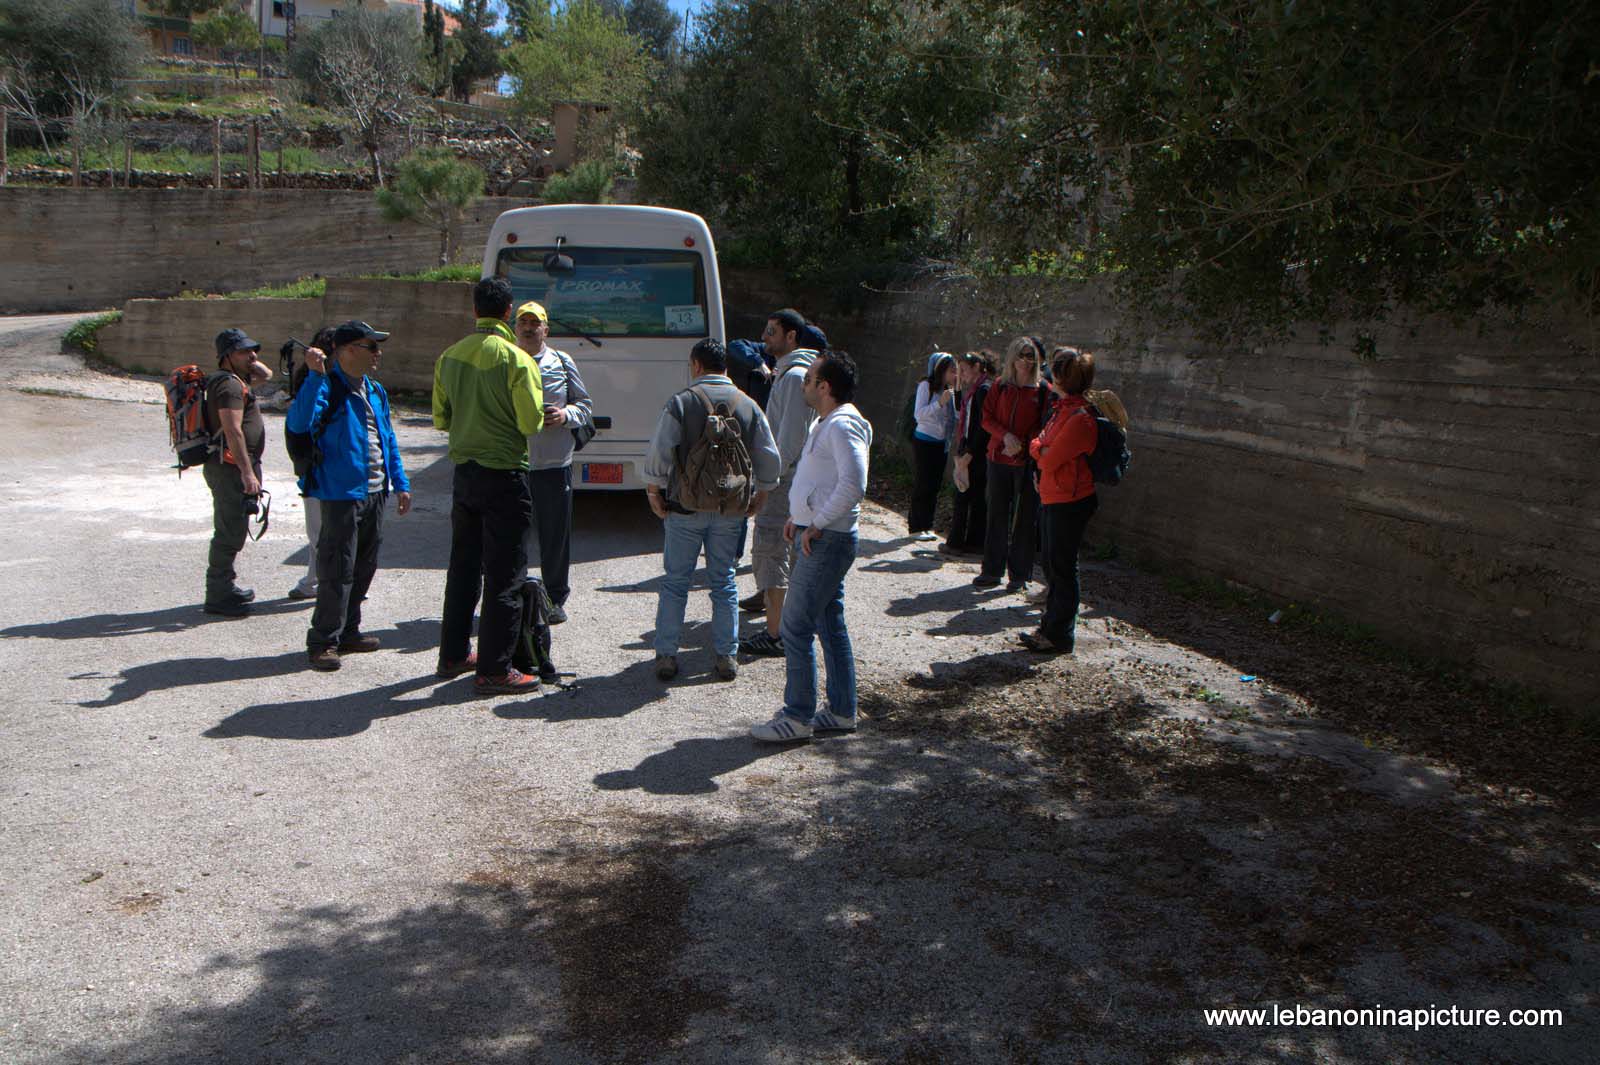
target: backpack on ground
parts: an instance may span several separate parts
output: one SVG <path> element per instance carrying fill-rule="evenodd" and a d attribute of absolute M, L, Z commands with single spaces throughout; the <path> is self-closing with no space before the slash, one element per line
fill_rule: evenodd
<path fill-rule="evenodd" d="M 1127 447 L 1127 436 L 1123 429 L 1093 405 L 1088 405 L 1087 410 L 1095 422 L 1097 433 L 1095 448 L 1086 457 L 1094 481 L 1098 484 L 1114 486 L 1121 484 L 1131 460 L 1131 453 Z"/>
<path fill-rule="evenodd" d="M 168 376 L 165 387 L 170 439 L 176 456 L 176 468 L 180 471 L 202 464 L 220 448 L 220 432 L 212 429 L 207 404 L 207 390 L 215 371 L 207 371 L 195 364 L 177 367 Z"/>
<path fill-rule="evenodd" d="M 522 673 L 537 676 L 541 682 L 554 682 L 559 676 L 551 657 L 552 640 L 549 619 L 554 610 L 554 605 L 540 578 L 527 577 L 519 590 L 521 605 L 521 621 L 513 651 L 512 666 Z"/>
<path fill-rule="evenodd" d="M 753 495 L 753 464 L 740 425 L 727 402 L 713 402 L 701 387 L 690 388 L 705 409 L 704 425 L 698 437 L 689 444 L 678 481 L 677 503 L 688 510 L 698 512 L 714 511 L 726 516 L 745 515 Z"/>

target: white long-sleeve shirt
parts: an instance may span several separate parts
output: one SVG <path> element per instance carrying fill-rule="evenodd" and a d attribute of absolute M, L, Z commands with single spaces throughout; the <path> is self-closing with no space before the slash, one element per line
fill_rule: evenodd
<path fill-rule="evenodd" d="M 830 531 L 850 532 L 857 529 L 861 502 L 866 492 L 872 431 L 870 423 L 852 403 L 838 407 L 812 427 L 804 445 L 789 494 L 790 516 L 797 526 L 817 526 Z"/>

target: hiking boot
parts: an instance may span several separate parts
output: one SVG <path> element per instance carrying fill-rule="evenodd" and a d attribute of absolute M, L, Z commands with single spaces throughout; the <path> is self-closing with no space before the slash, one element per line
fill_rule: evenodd
<path fill-rule="evenodd" d="M 538 678 L 512 669 L 502 676 L 496 677 L 476 676 L 474 683 L 475 693 L 479 695 L 527 694 L 537 694 L 540 690 L 540 682 Z"/>
<path fill-rule="evenodd" d="M 442 658 L 438 662 L 435 673 L 438 678 L 451 679 L 476 670 L 477 662 L 477 657 L 475 653 L 469 653 L 464 659 L 457 661 L 447 661 Z"/>
<path fill-rule="evenodd" d="M 242 603 L 250 603 L 254 601 L 256 597 L 254 589 L 240 587 L 236 585 L 231 588 L 226 597 L 234 601 Z"/>
<path fill-rule="evenodd" d="M 714 668 L 716 675 L 720 680 L 729 681 L 736 679 L 738 671 L 737 663 L 732 655 L 717 655 L 715 659 Z"/>
<path fill-rule="evenodd" d="M 854 717 L 837 716 L 827 711 L 818 710 L 811 723 L 813 731 L 817 732 L 830 731 L 854 732 L 858 726 L 858 719 Z"/>
<path fill-rule="evenodd" d="M 234 599 L 229 599 L 213 602 L 206 602 L 203 606 L 203 611 L 208 614 L 237 618 L 249 616 L 251 610 L 248 603 Z"/>
<path fill-rule="evenodd" d="M 1002 583 L 1000 578 L 981 574 L 972 580 L 972 585 L 977 588 L 986 589 L 998 587 Z"/>
<path fill-rule="evenodd" d="M 331 672 L 339 670 L 342 664 L 338 649 L 330 645 L 311 649 L 308 653 L 309 664 L 311 669 L 323 672 Z"/>
<path fill-rule="evenodd" d="M 372 635 L 356 633 L 358 634 L 342 638 L 338 646 L 338 652 L 343 655 L 375 652 L 380 646 L 379 638 Z"/>
<path fill-rule="evenodd" d="M 679 668 L 675 655 L 657 655 L 654 662 L 654 671 L 658 680 L 668 681 L 678 676 Z"/>
<path fill-rule="evenodd" d="M 785 742 L 812 737 L 813 731 L 812 725 L 798 721 L 780 711 L 769 721 L 752 727 L 748 732 L 753 739 L 765 742 Z"/>
<path fill-rule="evenodd" d="M 753 614 L 765 614 L 766 604 L 764 593 L 758 591 L 753 595 L 739 601 L 738 605 L 741 611 Z"/>
<path fill-rule="evenodd" d="M 781 639 L 764 630 L 755 635 L 741 639 L 738 646 L 740 653 L 755 656 L 782 657 L 785 653 Z"/>
<path fill-rule="evenodd" d="M 548 615 L 547 620 L 548 624 L 555 625 L 564 623 L 568 620 L 568 616 L 562 604 L 552 604 L 552 608 Z"/>
<path fill-rule="evenodd" d="M 1063 646 L 1056 644 L 1045 635 L 1042 630 L 1025 631 L 1019 635 L 1019 641 L 1027 648 L 1035 653 L 1055 655 L 1073 653 L 1073 646 Z"/>

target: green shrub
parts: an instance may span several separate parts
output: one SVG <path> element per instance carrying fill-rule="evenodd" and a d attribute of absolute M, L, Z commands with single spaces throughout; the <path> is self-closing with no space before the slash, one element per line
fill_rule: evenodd
<path fill-rule="evenodd" d="M 598 204 L 610 202 L 615 173 L 614 165 L 608 160 L 591 160 L 576 165 L 566 172 L 554 175 L 546 180 L 542 194 L 543 201 L 547 204 L 575 203 L 582 204 Z"/>
<path fill-rule="evenodd" d="M 63 349 L 75 349 L 92 356 L 97 353 L 97 334 L 102 328 L 120 321 L 123 315 L 119 309 L 110 312 L 80 320 L 70 327 L 63 336 L 62 343 Z"/>
<path fill-rule="evenodd" d="M 386 273 L 363 275 L 363 278 L 411 281 L 446 282 L 477 282 L 482 276 L 481 266 L 476 263 L 454 263 L 449 265 L 408 273 Z"/>
<path fill-rule="evenodd" d="M 210 299 L 226 299 L 230 300 L 251 299 L 321 299 L 326 293 L 327 278 L 319 276 L 300 278 L 284 284 L 269 285 L 251 289 L 218 294 L 206 293 L 196 290 L 185 290 L 176 298 L 197 300 Z"/>

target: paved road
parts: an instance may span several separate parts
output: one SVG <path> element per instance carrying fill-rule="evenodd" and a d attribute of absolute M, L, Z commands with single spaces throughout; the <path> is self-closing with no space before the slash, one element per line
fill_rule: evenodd
<path fill-rule="evenodd" d="M 1421 960 L 1382 950 L 1349 955 L 1318 979 L 1287 978 L 1251 929 L 1323 904 L 1301 896 L 1322 827 L 1232 817 L 1205 792 L 1140 794 L 1135 756 L 1095 799 L 1052 775 L 1075 748 L 1041 750 L 917 730 L 915 714 L 949 715 L 987 699 L 1026 697 L 1102 721 L 1104 703 L 1054 694 L 1104 690 L 1156 662 L 1166 689 L 1202 683 L 1238 698 L 1238 668 L 1114 628 L 1111 618 L 1085 625 L 1076 662 L 1038 668 L 995 649 L 1027 617 L 1014 598 L 972 596 L 968 572 L 908 546 L 893 516 L 870 514 L 848 608 L 865 682 L 916 680 L 891 729 L 785 749 L 752 744 L 743 728 L 774 710 L 781 663 L 750 662 L 734 685 L 710 678 L 704 594 L 692 598 L 685 679 L 664 687 L 649 675 L 659 528 L 637 496 L 580 496 L 572 622 L 556 630 L 556 657 L 577 687 L 531 699 L 473 700 L 467 682 L 432 677 L 447 534 L 448 465 L 439 436 L 418 416 L 399 427 L 417 510 L 391 522 L 366 617 L 385 648 L 329 676 L 304 670 L 305 605 L 281 599 L 304 565 L 301 514 L 271 418 L 267 485 L 276 498 L 272 531 L 242 554 L 242 579 L 261 595 L 251 619 L 223 621 L 198 611 L 210 502 L 201 478 L 172 472 L 157 384 L 89 372 L 53 350 L 67 317 L 0 321 L 0 684 L 0 883 L 0 1060 L 11 1062 L 564 1062 L 1577 1061 L 1591 1034 L 1596 947 L 1564 931 L 1565 968 L 1542 953 L 1518 986 L 1495 974 L 1522 955 L 1467 920 Z M 1560 1005 L 1575 1016 L 1570 1031 L 1433 1032 L 1414 1039 L 1380 1029 L 1233 1031 L 1203 1027 L 1200 1006 L 1291 1001 Z M 1326 759 L 1329 801 L 1345 801 L 1344 773 L 1437 800 L 1438 774 L 1340 737 L 1340 745 L 1287 751 Z M 1302 759 L 1261 755 L 1254 768 L 1187 731 L 1227 795 L 1260 780 L 1263 810 L 1308 780 Z M 1133 758 L 1148 738 L 1115 736 Z"/>

